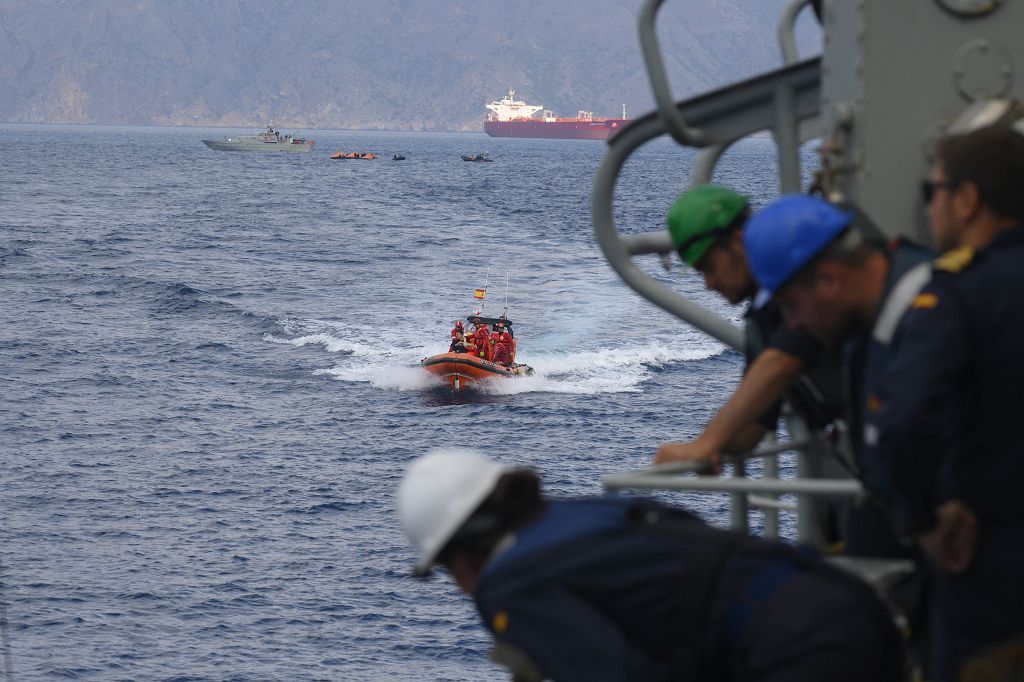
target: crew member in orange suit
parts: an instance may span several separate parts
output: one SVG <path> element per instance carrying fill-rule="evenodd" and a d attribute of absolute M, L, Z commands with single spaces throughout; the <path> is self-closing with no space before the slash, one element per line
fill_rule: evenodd
<path fill-rule="evenodd" d="M 488 341 L 486 359 L 493 362 L 497 362 L 496 357 L 496 346 L 499 340 L 499 333 L 495 330 L 492 329 Z"/>
<path fill-rule="evenodd" d="M 451 338 L 451 344 L 454 345 L 460 338 L 464 333 L 464 326 L 463 321 L 459 320 L 454 323 L 454 328 L 452 329 L 450 334 Z"/>
<path fill-rule="evenodd" d="M 473 336 L 473 343 L 477 350 L 477 354 L 484 359 L 490 360 L 491 351 L 490 336 L 490 331 L 488 325 L 482 323 L 478 323 Z"/>
<path fill-rule="evenodd" d="M 500 325 L 492 335 L 493 359 L 494 362 L 504 366 L 509 366 L 511 362 L 510 347 L 507 341 L 507 334 Z"/>
<path fill-rule="evenodd" d="M 510 367 L 515 361 L 515 341 L 508 330 L 503 330 L 500 335 L 500 339 L 502 343 L 507 348 L 508 356 L 507 362 L 505 364 Z"/>

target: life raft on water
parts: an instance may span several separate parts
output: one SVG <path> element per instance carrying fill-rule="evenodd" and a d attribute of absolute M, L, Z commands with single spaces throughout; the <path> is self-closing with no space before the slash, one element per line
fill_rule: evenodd
<path fill-rule="evenodd" d="M 367 153 L 354 152 L 346 153 L 343 151 L 338 151 L 331 155 L 330 159 L 339 160 L 372 160 L 378 158 L 375 154 L 367 152 Z"/>
<path fill-rule="evenodd" d="M 453 390 L 461 390 L 474 383 L 495 378 L 509 378 L 533 375 L 533 368 L 523 364 L 514 364 L 509 367 L 489 361 L 474 354 L 449 352 L 425 358 L 421 362 L 422 367 L 428 371 L 443 378 Z"/>

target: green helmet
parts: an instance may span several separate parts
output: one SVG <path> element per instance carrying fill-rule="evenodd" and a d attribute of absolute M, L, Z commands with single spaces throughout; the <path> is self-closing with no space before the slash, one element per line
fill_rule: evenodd
<path fill-rule="evenodd" d="M 695 266 L 705 254 L 718 237 L 725 233 L 733 222 L 749 207 L 747 198 L 727 188 L 715 185 L 706 184 L 694 187 L 680 195 L 668 212 L 667 223 L 674 247 L 678 250 L 681 257 L 688 265 Z"/>

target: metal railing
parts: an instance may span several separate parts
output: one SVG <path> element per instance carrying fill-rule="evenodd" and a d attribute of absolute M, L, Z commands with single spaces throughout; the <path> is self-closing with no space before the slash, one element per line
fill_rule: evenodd
<path fill-rule="evenodd" d="M 742 334 L 734 325 L 686 299 L 635 266 L 631 257 L 646 254 L 671 254 L 673 249 L 666 231 L 626 236 L 619 235 L 613 215 L 613 198 L 618 175 L 631 154 L 648 141 L 669 133 L 664 117 L 652 112 L 634 121 L 610 140 L 608 150 L 596 174 L 592 192 L 591 210 L 597 240 L 609 263 L 629 286 L 656 305 L 734 348 L 742 347 Z M 788 123 L 776 123 L 780 115 L 804 122 L 812 121 L 818 114 L 819 61 L 814 59 L 682 102 L 676 106 L 679 117 L 700 126 L 705 147 L 726 146 L 755 132 L 787 127 Z M 790 145 L 793 159 L 798 159 L 799 141 L 811 135 L 812 127 L 805 125 L 797 129 L 796 137 L 783 133 L 778 135 L 780 147 Z M 799 178 L 799 163 L 783 170 Z"/>
<path fill-rule="evenodd" d="M 811 0 L 791 0 L 783 10 L 778 28 L 778 38 L 783 59 L 783 63 L 787 65 L 793 64 L 799 61 L 799 55 L 796 43 L 795 31 L 797 18 L 802 10 L 811 5 Z"/>
<path fill-rule="evenodd" d="M 813 450 L 814 441 L 801 440 L 760 446 L 751 452 L 725 458 L 724 462 L 733 464 L 734 476 L 704 475 L 704 463 L 692 461 L 653 466 L 649 468 L 606 475 L 601 481 L 608 490 L 639 489 L 714 492 L 731 494 L 731 527 L 746 532 L 748 528 L 750 508 L 765 511 L 765 537 L 778 538 L 778 511 L 800 512 L 801 503 L 811 503 L 822 497 L 845 497 L 860 499 L 864 494 L 863 486 L 858 480 L 813 478 L 779 479 L 777 473 L 777 455 L 788 452 Z M 752 459 L 763 459 L 766 465 L 762 478 L 747 478 L 744 463 Z M 813 542 L 814 537 L 808 537 L 812 528 L 797 528 L 800 541 Z M 799 500 L 795 503 L 779 500 L 778 495 L 795 494 Z M 816 516 L 809 511 L 800 515 L 806 518 Z"/>
<path fill-rule="evenodd" d="M 591 207 L 595 234 L 608 263 L 630 287 L 657 306 L 735 349 L 743 348 L 742 330 L 668 287 L 638 267 L 632 258 L 647 254 L 670 255 L 674 249 L 667 231 L 621 236 L 614 219 L 613 206 L 617 178 L 629 157 L 646 142 L 667 134 L 682 145 L 700 150 L 690 176 L 695 184 L 710 181 L 720 158 L 733 143 L 754 133 L 768 131 L 773 135 L 778 151 L 779 186 L 783 192 L 800 190 L 799 144 L 817 135 L 820 103 L 820 59 L 797 62 L 795 20 L 809 0 L 795 0 L 787 6 L 779 26 L 779 40 L 786 65 L 775 71 L 678 103 L 673 99 L 656 34 L 657 13 L 665 0 L 647 0 L 638 15 L 640 43 L 658 110 L 637 119 L 612 138 L 594 180 Z M 731 521 L 734 528 L 747 531 L 750 508 L 765 511 L 765 534 L 772 538 L 779 534 L 778 512 L 796 511 L 798 539 L 819 546 L 823 540 L 821 513 L 823 496 L 861 497 L 864 488 L 854 479 L 820 479 L 823 439 L 808 432 L 801 420 L 789 419 L 791 442 L 763 446 L 733 460 L 734 477 L 699 475 L 700 463 L 685 463 L 605 476 L 605 487 L 717 492 L 731 494 Z M 797 479 L 778 479 L 778 453 L 796 451 Z M 753 458 L 765 460 L 761 479 L 746 478 L 745 461 Z M 796 503 L 778 499 L 783 494 L 796 495 Z"/>

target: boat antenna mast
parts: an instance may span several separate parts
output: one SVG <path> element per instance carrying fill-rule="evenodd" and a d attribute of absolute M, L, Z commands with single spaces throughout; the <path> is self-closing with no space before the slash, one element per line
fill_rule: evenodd
<path fill-rule="evenodd" d="M 504 308 L 502 316 L 507 318 L 508 303 L 509 287 L 509 274 L 506 270 L 506 280 L 505 301 Z"/>

